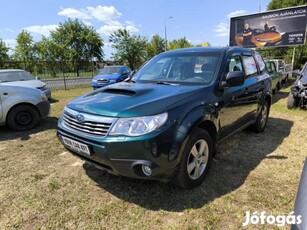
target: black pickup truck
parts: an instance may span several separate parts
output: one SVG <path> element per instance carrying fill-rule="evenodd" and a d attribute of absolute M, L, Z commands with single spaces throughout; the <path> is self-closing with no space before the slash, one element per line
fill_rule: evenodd
<path fill-rule="evenodd" d="M 71 101 L 65 108 L 63 114 L 59 119 L 57 132 L 59 139 L 68 150 L 82 159 L 114 174 L 143 179 L 171 180 L 183 188 L 192 188 L 202 183 L 208 171 L 208 167 L 215 152 L 217 144 L 235 133 L 248 127 L 256 132 L 261 132 L 265 129 L 271 105 L 271 79 L 266 70 L 265 64 L 259 54 L 249 49 L 234 47 L 219 48 L 207 47 L 182 49 L 161 53 L 148 62 L 127 82 L 117 83 L 88 93 Z"/>

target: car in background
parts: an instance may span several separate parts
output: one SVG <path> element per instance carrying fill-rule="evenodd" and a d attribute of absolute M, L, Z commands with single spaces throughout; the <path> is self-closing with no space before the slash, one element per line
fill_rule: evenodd
<path fill-rule="evenodd" d="M 0 70 L 0 85 L 1 85 L 21 86 L 35 88 L 40 90 L 43 91 L 49 100 L 51 99 L 51 89 L 43 82 L 39 80 L 39 78 L 33 76 L 33 75 L 26 71 L 19 69 L 3 69 L 5 70 Z"/>
<path fill-rule="evenodd" d="M 276 66 L 274 61 L 266 60 L 265 62 L 267 70 L 272 80 L 272 93 L 274 94 L 281 89 L 282 75 L 280 72 L 277 72 Z"/>
<path fill-rule="evenodd" d="M 306 62 L 301 71 L 297 70 L 293 71 L 293 74 L 297 76 L 296 80 L 291 87 L 291 89 L 288 97 L 287 106 L 288 109 L 301 108 L 307 108 L 307 62 Z"/>
<path fill-rule="evenodd" d="M 68 103 L 58 121 L 57 136 L 66 149 L 80 158 L 94 165 L 111 173 L 139 179 L 172 181 L 182 188 L 190 189 L 202 183 L 208 171 L 209 166 L 218 144 L 227 138 L 248 127 L 253 131 L 259 133 L 264 131 L 267 123 L 271 102 L 271 79 L 266 70 L 265 64 L 261 56 L 256 52 L 246 48 L 230 47 L 200 47 L 194 48 L 179 49 L 158 54 L 137 71 L 130 81 L 109 85 L 81 96 Z"/>
<path fill-rule="evenodd" d="M 283 61 L 285 60 L 279 59 L 271 59 L 269 60 L 274 62 L 276 66 L 276 70 L 280 73 L 282 74 L 282 83 L 287 83 L 289 78 L 292 76 L 292 70 L 293 72 L 292 66 L 291 64 L 287 64 Z"/>
<path fill-rule="evenodd" d="M 282 41 L 282 34 L 281 34 L 278 32 L 273 30 L 267 31 L 265 31 L 261 29 L 252 29 L 253 33 L 251 39 L 252 44 L 256 46 L 257 47 L 272 46 L 280 44 Z M 237 46 L 243 47 L 243 32 L 239 33 L 235 36 L 235 41 Z"/>
<path fill-rule="evenodd" d="M 0 84 L 0 125 L 7 125 L 14 130 L 21 131 L 28 130 L 33 128 L 38 125 L 40 119 L 49 115 L 50 111 L 50 104 L 44 92 L 40 90 L 34 88 L 18 86 L 6 85 Z"/>
<path fill-rule="evenodd" d="M 105 66 L 105 67 L 99 70 L 99 74 L 92 79 L 92 85 L 93 89 L 95 89 L 111 84 L 123 81 L 128 77 L 131 71 L 131 70 L 129 67 L 125 66 Z"/>

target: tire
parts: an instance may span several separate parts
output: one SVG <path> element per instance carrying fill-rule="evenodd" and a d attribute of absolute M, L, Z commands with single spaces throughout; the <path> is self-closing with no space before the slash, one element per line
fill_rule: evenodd
<path fill-rule="evenodd" d="M 281 90 L 281 85 L 279 81 L 276 87 L 276 92 Z"/>
<path fill-rule="evenodd" d="M 268 101 L 266 99 L 264 103 L 262 106 L 261 110 L 258 115 L 257 118 L 256 122 L 251 126 L 250 125 L 250 130 L 256 133 L 259 133 L 264 131 L 266 127 L 267 122 L 270 109 L 270 105 Z"/>
<path fill-rule="evenodd" d="M 177 173 L 174 178 L 174 183 L 178 186 L 185 189 L 191 189 L 201 184 L 204 180 L 209 168 L 210 163 L 212 159 L 213 151 L 213 143 L 211 137 L 207 131 L 199 128 L 193 132 L 188 141 L 185 147 Z"/>
<path fill-rule="evenodd" d="M 35 127 L 39 122 L 39 114 L 35 108 L 31 106 L 27 105 L 20 105 L 15 107 L 9 112 L 7 120 L 8 126 L 14 130 L 19 131 L 23 131 L 31 129 Z"/>
<path fill-rule="evenodd" d="M 291 92 L 290 92 L 288 97 L 287 104 L 287 108 L 290 109 L 295 109 L 297 106 L 297 101 Z"/>

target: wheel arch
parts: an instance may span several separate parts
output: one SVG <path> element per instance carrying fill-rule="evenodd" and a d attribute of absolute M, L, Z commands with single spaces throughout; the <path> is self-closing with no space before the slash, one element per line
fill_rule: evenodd
<path fill-rule="evenodd" d="M 11 111 L 15 108 L 19 106 L 24 106 L 22 105 L 29 106 L 35 109 L 39 115 L 40 119 L 41 117 L 41 116 L 40 112 L 36 106 L 30 103 L 24 102 L 20 103 L 19 103 L 12 106 L 8 111 L 6 115 L 6 118 L 5 119 L 7 124 L 8 117 Z"/>

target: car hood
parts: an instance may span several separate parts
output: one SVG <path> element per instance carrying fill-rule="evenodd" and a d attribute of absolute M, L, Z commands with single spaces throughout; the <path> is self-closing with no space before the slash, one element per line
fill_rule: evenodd
<path fill-rule="evenodd" d="M 102 79 L 116 80 L 117 79 L 122 75 L 119 74 L 100 74 L 96 76 L 93 78 L 93 80 Z"/>
<path fill-rule="evenodd" d="M 162 113 L 179 105 L 180 104 L 187 103 L 192 100 L 192 96 L 196 95 L 200 93 L 203 94 L 203 90 L 205 86 L 185 85 L 187 86 L 179 85 L 160 85 L 156 84 L 128 83 L 122 82 L 93 91 L 86 94 L 71 101 L 67 106 L 69 108 L 81 112 L 105 116 L 118 117 L 128 117 L 152 115 Z"/>
<path fill-rule="evenodd" d="M 40 81 L 41 80 L 28 80 L 24 81 L 17 81 L 7 82 L 1 83 L 2 85 L 19 86 L 35 88 L 39 88 L 45 86 L 45 83 Z"/>

